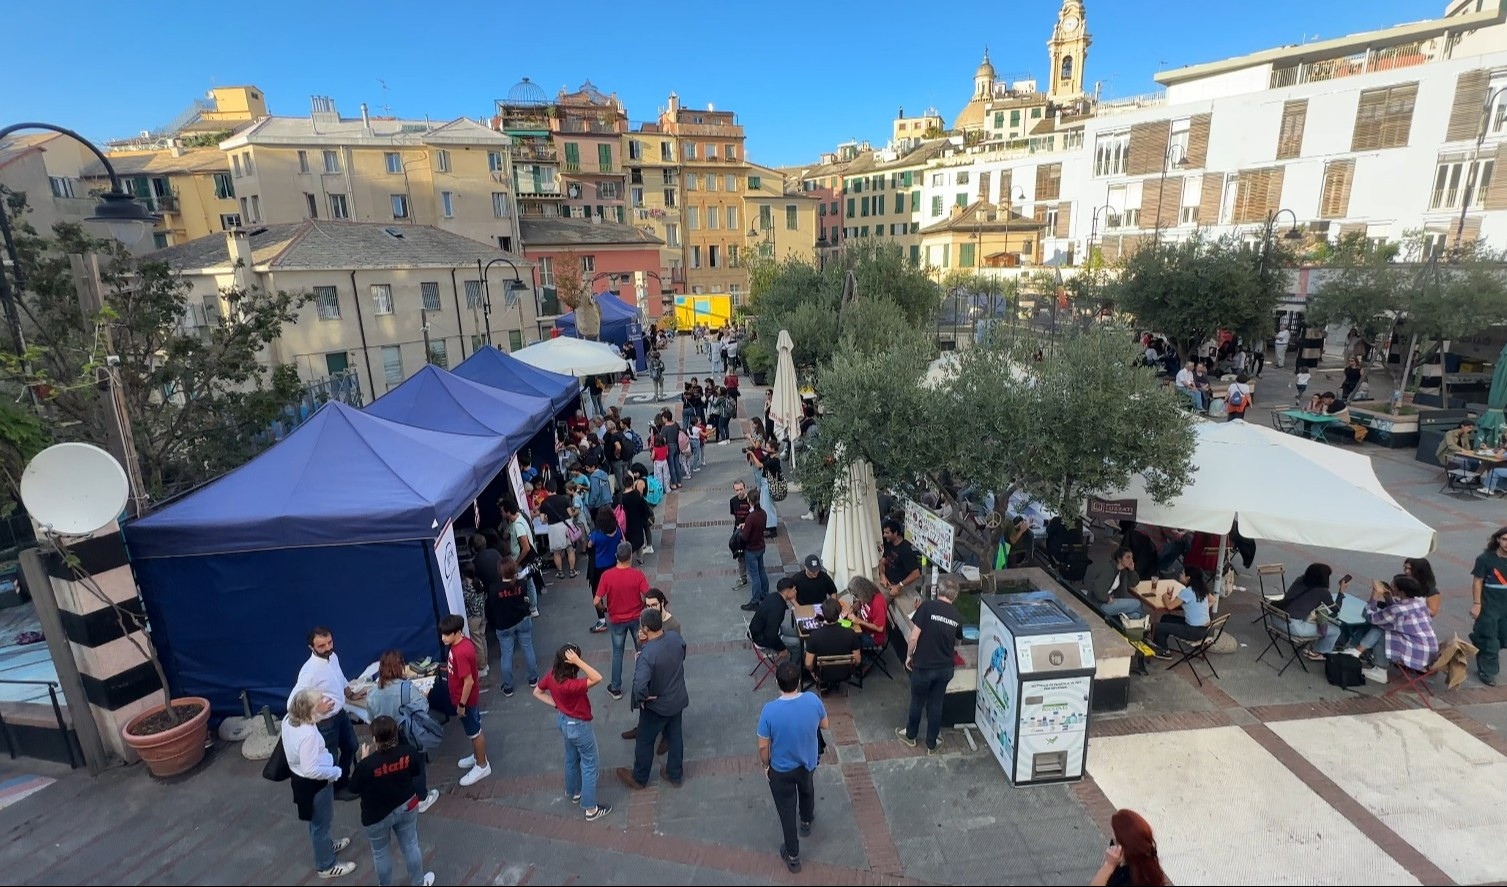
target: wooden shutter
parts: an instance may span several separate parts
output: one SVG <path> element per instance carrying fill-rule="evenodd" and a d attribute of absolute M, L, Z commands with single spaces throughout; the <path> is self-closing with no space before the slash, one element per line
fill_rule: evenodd
<path fill-rule="evenodd" d="M 1147 235 L 1123 235 L 1120 252 L 1122 257 L 1127 259 L 1134 255 L 1148 239 Z"/>
<path fill-rule="evenodd" d="M 1269 213 L 1275 211 L 1280 202 L 1284 175 L 1284 167 L 1269 167 L 1240 172 L 1238 176 L 1232 222 L 1239 224 L 1265 221 Z"/>
<path fill-rule="evenodd" d="M 1033 218 L 1036 223 L 1045 225 L 1047 208 L 1044 204 L 1037 204 L 1033 210 Z"/>
<path fill-rule="evenodd" d="M 1495 157 L 1492 179 L 1487 188 L 1484 198 L 1484 208 L 1488 210 L 1507 209 L 1507 142 L 1498 146 Z"/>
<path fill-rule="evenodd" d="M 1301 152 L 1303 136 L 1306 123 L 1307 99 L 1288 101 L 1284 103 L 1277 144 L 1276 159 L 1289 159 L 1299 157 Z"/>
<path fill-rule="evenodd" d="M 1145 180 L 1142 184 L 1141 210 L 1142 214 L 1142 227 L 1151 228 L 1176 227 L 1181 207 L 1183 177 L 1168 177 Z"/>
<path fill-rule="evenodd" d="M 1405 146 L 1408 140 L 1417 91 L 1417 83 L 1411 83 L 1361 92 L 1352 138 L 1352 151 L 1366 151 Z"/>
<path fill-rule="evenodd" d="M 1224 188 L 1224 175 L 1219 173 L 1207 173 L 1203 175 L 1199 206 L 1199 223 L 1203 226 L 1214 226 L 1220 224 L 1220 212 Z"/>
<path fill-rule="evenodd" d="M 1107 263 L 1115 263 L 1120 257 L 1121 253 L 1120 246 L 1120 242 L 1122 238 L 1120 235 L 1112 235 L 1104 238 L 1097 246 L 1103 261 Z"/>
<path fill-rule="evenodd" d="M 1013 178 L 1011 169 L 1004 169 L 999 171 L 1000 187 L 998 205 L 1008 208 L 1013 204 Z"/>
<path fill-rule="evenodd" d="M 1210 113 L 1194 115 L 1190 118 L 1189 137 L 1187 151 L 1187 165 L 1191 168 L 1202 168 L 1206 164 L 1212 117 Z"/>
<path fill-rule="evenodd" d="M 1380 121 L 1385 109 L 1387 89 L 1374 89 L 1361 92 L 1352 135 L 1352 151 L 1374 150 L 1380 146 Z"/>
<path fill-rule="evenodd" d="M 1060 198 L 1061 178 L 1061 163 L 1039 165 L 1036 169 L 1036 178 L 1034 200 L 1038 201 L 1047 200 L 1056 200 Z"/>
<path fill-rule="evenodd" d="M 1458 77 L 1453 103 L 1446 134 L 1446 141 L 1473 140 L 1478 134 L 1489 85 L 1490 72 L 1483 69 L 1462 72 Z"/>
<path fill-rule="evenodd" d="M 1319 210 L 1319 218 L 1332 219 L 1342 218 L 1348 215 L 1348 203 L 1352 187 L 1355 165 L 1353 158 L 1328 163 L 1325 167 Z"/>
<path fill-rule="evenodd" d="M 1363 235 L 1367 233 L 1369 226 L 1365 223 L 1347 223 L 1339 226 L 1339 236 L 1341 239 L 1354 234 L 1359 234 Z"/>
<path fill-rule="evenodd" d="M 989 198 L 990 172 L 985 171 L 978 174 L 978 196 L 981 201 L 988 202 Z"/>
<path fill-rule="evenodd" d="M 1479 240 L 1482 221 L 1481 216 L 1470 216 L 1465 219 L 1465 223 L 1460 236 L 1455 244 L 1456 246 L 1473 243 Z"/>
<path fill-rule="evenodd" d="M 1135 175 L 1161 172 L 1165 163 L 1170 135 L 1170 120 L 1134 124 L 1131 129 L 1129 148 L 1128 174 Z"/>
<path fill-rule="evenodd" d="M 1058 205 L 1056 225 L 1052 235 L 1058 238 L 1065 238 L 1070 235 L 1071 203 L 1063 203 Z"/>

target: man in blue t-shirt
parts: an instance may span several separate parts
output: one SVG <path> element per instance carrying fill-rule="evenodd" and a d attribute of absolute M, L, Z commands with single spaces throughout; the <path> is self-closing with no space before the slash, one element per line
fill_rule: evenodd
<path fill-rule="evenodd" d="M 781 696 L 763 706 L 757 729 L 760 760 L 765 766 L 773 799 L 782 824 L 783 840 L 779 854 L 791 872 L 800 872 L 798 836 L 809 836 L 814 815 L 814 796 L 813 775 L 819 759 L 819 729 L 828 727 L 827 712 L 818 696 L 800 691 L 801 666 L 788 658 L 775 670 Z"/>

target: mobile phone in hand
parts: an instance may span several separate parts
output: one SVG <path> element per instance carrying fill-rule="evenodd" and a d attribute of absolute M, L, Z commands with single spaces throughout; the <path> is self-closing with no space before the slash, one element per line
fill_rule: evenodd
<path fill-rule="evenodd" d="M 1341 578 L 1340 583 L 1342 585 L 1348 584 L 1352 581 L 1353 577 L 1351 574 L 1346 574 Z"/>

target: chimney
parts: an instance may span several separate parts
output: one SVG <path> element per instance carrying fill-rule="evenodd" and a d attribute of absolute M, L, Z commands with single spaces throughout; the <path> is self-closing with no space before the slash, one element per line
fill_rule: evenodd
<path fill-rule="evenodd" d="M 367 134 L 371 134 L 371 126 L 368 105 L 364 102 L 360 104 L 360 110 L 363 128 Z"/>
<path fill-rule="evenodd" d="M 175 139 L 170 143 L 169 152 L 171 157 L 180 157 L 183 155 L 184 151 L 182 144 L 179 140 Z"/>
<path fill-rule="evenodd" d="M 954 204 L 951 210 L 951 218 L 957 219 L 964 211 L 964 207 L 959 205 Z"/>
<path fill-rule="evenodd" d="M 227 251 L 230 262 L 234 268 L 233 275 L 235 286 L 246 291 L 253 287 L 254 277 L 252 266 L 254 261 L 249 232 L 243 227 L 237 227 L 226 231 Z"/>
<path fill-rule="evenodd" d="M 680 107 L 678 93 L 672 92 L 669 97 L 669 114 L 674 115 L 679 111 Z"/>

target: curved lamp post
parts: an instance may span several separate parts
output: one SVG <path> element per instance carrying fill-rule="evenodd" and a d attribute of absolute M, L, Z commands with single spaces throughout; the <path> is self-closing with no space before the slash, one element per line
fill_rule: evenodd
<path fill-rule="evenodd" d="M 508 259 L 499 257 L 492 259 L 484 264 L 481 259 L 477 259 L 478 271 L 483 287 L 483 301 L 482 305 L 485 330 L 484 338 L 488 346 L 493 345 L 490 324 L 490 286 L 487 273 L 494 264 L 503 263 L 508 265 L 512 269 L 515 279 L 508 282 L 508 294 L 529 288 L 522 280 L 521 274 L 515 263 Z M 520 300 L 518 299 L 521 335 L 524 322 Z"/>

